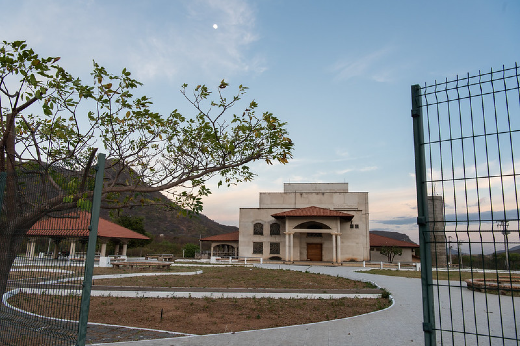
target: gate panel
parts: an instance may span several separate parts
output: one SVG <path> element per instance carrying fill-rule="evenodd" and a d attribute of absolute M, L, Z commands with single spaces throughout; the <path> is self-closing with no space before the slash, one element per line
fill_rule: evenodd
<path fill-rule="evenodd" d="M 0 345 L 85 345 L 78 342 L 79 320 L 85 308 L 81 306 L 82 298 L 89 295 L 90 291 L 85 291 L 85 285 L 91 280 L 96 236 L 91 244 L 89 240 L 91 221 L 100 215 L 93 208 L 94 172 L 86 178 L 83 172 L 76 172 L 61 168 L 50 168 L 40 171 L 33 168 L 26 171 L 21 169 L 12 176 L 0 173 L 0 223 L 2 227 L 12 228 L 12 234 L 26 233 L 22 236 L 13 236 L 8 240 L 18 248 L 12 266 L 8 260 L 8 253 L 0 251 L 0 275 L 4 276 L 8 273 L 6 288 L 0 307 Z M 59 200 L 69 203 L 69 198 L 72 206 L 49 212 L 46 202 Z M 71 195 L 77 192 L 79 186 L 85 187 L 84 197 L 72 201 Z M 88 252 L 92 252 L 92 262 L 88 262 Z M 98 158 L 98 162 L 105 161 L 102 153 Z M 100 176 L 103 177 L 103 170 L 99 170 Z M 17 232 L 18 228 L 25 232 Z M 86 329 L 86 319 L 83 324 Z M 86 312 L 88 317 L 88 305 Z"/>
<path fill-rule="evenodd" d="M 422 268 L 424 326 L 426 345 L 519 345 L 520 320 L 515 308 L 520 304 L 519 175 L 520 161 L 515 159 L 515 151 L 520 153 L 520 82 L 517 64 L 513 67 L 470 75 L 423 86 L 412 86 L 412 114 L 413 118 L 421 260 Z"/>

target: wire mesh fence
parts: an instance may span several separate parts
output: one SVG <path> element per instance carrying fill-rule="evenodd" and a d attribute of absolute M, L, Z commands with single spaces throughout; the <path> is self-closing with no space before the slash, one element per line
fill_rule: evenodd
<path fill-rule="evenodd" d="M 0 244 L 0 285 L 2 297 L 0 308 L 0 345 L 78 345 L 79 320 L 81 315 L 83 288 L 85 276 L 92 203 L 94 178 L 87 178 L 87 175 L 67 170 L 48 170 L 20 169 L 14 174 L 0 173 L 0 223 L 2 238 Z M 82 187 L 85 192 L 78 194 Z"/>
<path fill-rule="evenodd" d="M 412 86 L 412 115 L 414 119 L 414 132 L 418 202 L 418 221 L 420 229 L 424 311 L 424 325 L 426 344 L 459 345 L 519 345 L 520 320 L 515 308 L 520 306 L 520 243 L 519 206 L 520 162 L 515 157 L 515 152 L 520 153 L 520 83 L 517 64 L 511 68 L 501 68 L 422 86 Z"/>

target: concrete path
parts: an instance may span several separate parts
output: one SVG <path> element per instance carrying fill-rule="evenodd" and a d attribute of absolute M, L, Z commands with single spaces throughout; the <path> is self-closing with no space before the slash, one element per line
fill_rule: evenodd
<path fill-rule="evenodd" d="M 344 319 L 317 323 L 227 334 L 182 337 L 110 344 L 121 346 L 184 346 L 189 345 L 206 346 L 283 346 L 333 346 L 354 345 L 358 346 L 397 345 L 424 345 L 424 339 L 422 329 L 422 292 L 420 279 L 412 279 L 368 274 L 354 272 L 363 268 L 312 266 L 261 265 L 265 268 L 298 270 L 345 277 L 357 280 L 370 281 L 388 290 L 394 298 L 394 305 L 386 310 Z M 517 338 L 520 333 L 520 316 L 515 316 L 515 306 L 520 308 L 520 297 L 509 297 L 485 294 L 457 288 L 441 287 L 436 295 L 441 301 L 440 308 L 437 308 L 437 327 L 441 326 L 445 330 L 454 330 L 496 335 L 511 339 L 490 339 L 461 333 L 444 332 L 438 339 L 436 344 L 443 345 L 519 345 Z"/>
<path fill-rule="evenodd" d="M 310 324 L 225 334 L 183 337 L 132 342 L 117 343 L 111 345 L 130 346 L 144 345 L 157 346 L 175 346 L 194 345 L 229 346 L 233 345 L 242 346 L 268 346 L 282 345 L 286 346 L 357 345 L 423 345 L 422 320 L 421 289 L 420 280 L 373 275 L 353 272 L 361 268 L 344 267 L 265 265 L 261 266 L 265 268 L 299 270 L 345 277 L 358 280 L 371 281 L 389 290 L 396 301 L 391 308 L 370 314 L 339 320 L 322 322 Z"/>

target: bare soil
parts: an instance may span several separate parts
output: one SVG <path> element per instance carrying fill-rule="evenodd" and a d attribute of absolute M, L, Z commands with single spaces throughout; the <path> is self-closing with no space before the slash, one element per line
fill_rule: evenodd
<path fill-rule="evenodd" d="M 182 276 L 173 275 L 169 276 L 151 276 L 135 277 L 112 279 L 96 279 L 94 285 L 132 286 L 143 287 L 197 287 L 220 288 L 270 288 L 323 289 L 352 289 L 375 288 L 369 283 L 351 280 L 344 278 L 318 274 L 285 270 L 272 270 L 259 268 L 239 267 L 188 267 L 190 271 L 202 270 L 204 272 L 198 275 Z M 133 271 L 126 269 L 127 273 Z"/>
<path fill-rule="evenodd" d="M 94 322 L 164 330 L 193 334 L 206 334 L 230 332 L 294 325 L 343 318 L 387 308 L 391 304 L 387 298 L 371 299 L 316 299 L 231 298 L 227 299 L 199 298 L 137 298 L 91 297 L 89 321 Z M 153 287 L 263 288 L 338 289 L 353 289 L 374 288 L 371 284 L 331 276 L 291 271 L 241 267 L 227 267 L 197 268 L 189 267 L 189 271 L 200 269 L 204 270 L 203 274 L 188 276 L 166 276 L 95 280 L 95 285 Z M 25 310 L 53 317 L 64 317 L 64 306 L 80 306 L 71 301 L 71 297 L 65 297 L 44 295 L 40 296 L 19 295 L 10 303 Z M 103 269 L 103 274 L 143 271 L 138 269 Z"/>

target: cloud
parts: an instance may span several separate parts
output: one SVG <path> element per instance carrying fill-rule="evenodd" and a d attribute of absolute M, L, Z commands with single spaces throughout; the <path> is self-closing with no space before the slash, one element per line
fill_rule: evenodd
<path fill-rule="evenodd" d="M 348 80 L 355 77 L 362 77 L 369 78 L 378 82 L 387 82 L 392 80 L 392 75 L 394 75 L 395 71 L 389 70 L 386 64 L 384 64 L 384 68 L 381 68 L 383 60 L 388 58 L 388 57 L 394 50 L 392 46 L 387 46 L 362 56 L 357 57 L 354 59 L 346 59 L 336 62 L 332 67 L 332 71 L 336 73 L 335 80 Z"/>

